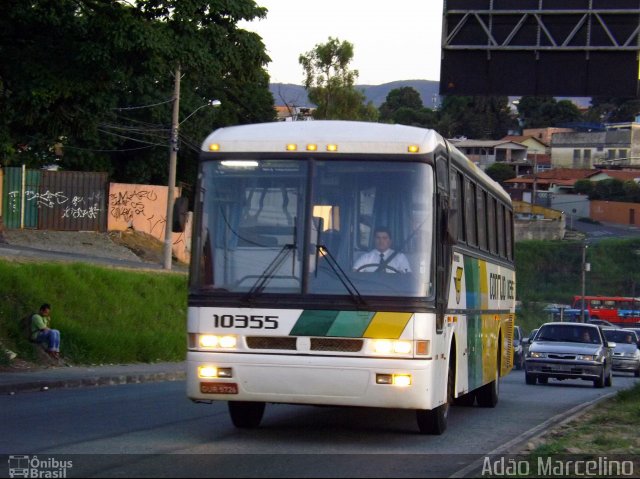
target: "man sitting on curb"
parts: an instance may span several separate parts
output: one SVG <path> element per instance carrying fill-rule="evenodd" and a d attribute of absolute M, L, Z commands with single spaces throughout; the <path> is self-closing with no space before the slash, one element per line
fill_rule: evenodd
<path fill-rule="evenodd" d="M 32 333 L 31 337 L 32 341 L 39 343 L 46 343 L 48 353 L 53 359 L 57 360 L 61 357 L 59 352 L 60 344 L 60 332 L 55 329 L 50 329 L 50 314 L 51 308 L 50 304 L 46 303 L 40 307 L 39 313 L 33 314 L 31 318 L 31 329 Z"/>

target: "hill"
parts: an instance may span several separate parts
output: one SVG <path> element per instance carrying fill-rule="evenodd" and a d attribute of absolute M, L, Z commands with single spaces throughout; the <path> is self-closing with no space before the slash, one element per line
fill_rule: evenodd
<path fill-rule="evenodd" d="M 367 100 L 372 102 L 377 108 L 385 101 L 388 94 L 391 90 L 403 87 L 411 87 L 418 91 L 425 107 L 432 108 L 434 104 L 434 97 L 438 97 L 439 82 L 428 80 L 401 80 L 378 85 L 356 85 L 357 89 L 363 91 Z M 270 88 L 276 105 L 282 105 L 287 104 L 293 106 L 313 106 L 308 99 L 304 87 L 300 85 L 280 83 L 271 83 Z"/>

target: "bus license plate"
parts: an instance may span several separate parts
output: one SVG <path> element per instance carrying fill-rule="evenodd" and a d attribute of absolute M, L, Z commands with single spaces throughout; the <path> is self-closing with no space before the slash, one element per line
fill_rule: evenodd
<path fill-rule="evenodd" d="M 200 382 L 200 392 L 204 394 L 238 394 L 238 387 L 236 383 L 227 383 L 205 382 Z"/>

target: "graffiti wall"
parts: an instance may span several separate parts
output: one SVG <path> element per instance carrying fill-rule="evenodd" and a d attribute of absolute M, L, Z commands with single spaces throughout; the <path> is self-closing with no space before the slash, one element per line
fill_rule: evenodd
<path fill-rule="evenodd" d="M 168 192 L 168 187 L 164 186 L 114 183 L 110 183 L 109 187 L 108 208 L 108 231 L 123 231 L 130 228 L 153 236 L 164 242 L 166 223 L 166 215 Z M 172 233 L 172 247 L 174 256 L 184 262 L 189 262 L 191 240 L 190 236 L 191 226 L 188 223 L 184 233 Z M 180 196 L 179 189 L 176 187 L 176 197 Z"/>
<path fill-rule="evenodd" d="M 5 226 L 9 228 L 31 228 L 72 231 L 106 231 L 106 196 L 108 177 L 106 173 L 83 172 L 58 172 L 11 167 L 3 169 L 3 189 L 2 214 Z"/>

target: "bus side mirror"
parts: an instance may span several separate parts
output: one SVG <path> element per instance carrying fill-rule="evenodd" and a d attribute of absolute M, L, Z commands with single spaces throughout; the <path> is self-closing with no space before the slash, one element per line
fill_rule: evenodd
<path fill-rule="evenodd" d="M 182 196 L 175 199 L 173 210 L 173 217 L 172 232 L 180 233 L 185 231 L 188 209 L 188 198 Z"/>

